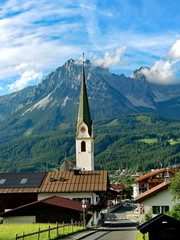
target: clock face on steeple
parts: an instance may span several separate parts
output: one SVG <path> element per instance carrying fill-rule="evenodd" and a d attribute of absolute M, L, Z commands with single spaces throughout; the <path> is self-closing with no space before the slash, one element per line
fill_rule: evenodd
<path fill-rule="evenodd" d="M 86 127 L 85 126 L 81 126 L 80 129 L 81 133 L 85 133 L 86 131 Z"/>

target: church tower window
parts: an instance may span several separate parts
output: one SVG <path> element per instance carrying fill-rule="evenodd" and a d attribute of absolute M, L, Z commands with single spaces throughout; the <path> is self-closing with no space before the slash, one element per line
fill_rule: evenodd
<path fill-rule="evenodd" d="M 81 143 L 81 152 L 86 152 L 86 143 L 87 142 L 83 141 Z"/>

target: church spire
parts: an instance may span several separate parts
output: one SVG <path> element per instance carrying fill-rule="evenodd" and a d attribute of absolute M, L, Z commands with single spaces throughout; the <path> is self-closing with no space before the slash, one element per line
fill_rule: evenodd
<path fill-rule="evenodd" d="M 85 76 L 84 65 L 85 63 L 84 58 L 84 54 L 83 52 L 83 56 L 82 73 L 82 81 L 81 85 L 80 100 L 78 113 L 77 126 L 77 132 L 78 134 L 78 129 L 81 123 L 84 122 L 87 126 L 88 128 L 88 132 L 91 137 L 92 133 L 92 122 L 90 114 L 88 99 L 86 87 Z"/>
<path fill-rule="evenodd" d="M 77 123 L 76 132 L 76 167 L 78 167 L 84 170 L 94 170 L 94 144 L 93 131 L 93 127 L 91 118 L 90 113 L 88 99 L 86 88 L 85 77 L 84 64 L 84 53 L 83 55 L 82 76 L 82 80 L 80 96 L 80 101 L 79 106 Z"/>

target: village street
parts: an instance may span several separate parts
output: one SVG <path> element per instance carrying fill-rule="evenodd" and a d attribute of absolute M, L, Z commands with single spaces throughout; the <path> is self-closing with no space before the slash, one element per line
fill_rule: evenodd
<path fill-rule="evenodd" d="M 63 239 L 77 239 L 98 240 L 125 240 L 123 239 L 130 240 L 136 240 L 137 238 L 137 228 L 136 228 L 138 224 L 133 218 L 133 211 L 134 207 L 132 206 L 125 206 L 127 207 L 122 207 L 112 213 L 109 213 L 105 214 L 105 221 L 104 226 L 103 226 L 99 228 L 94 231 L 90 231 L 86 232 L 89 234 L 82 233 L 76 234 L 70 236 Z"/>

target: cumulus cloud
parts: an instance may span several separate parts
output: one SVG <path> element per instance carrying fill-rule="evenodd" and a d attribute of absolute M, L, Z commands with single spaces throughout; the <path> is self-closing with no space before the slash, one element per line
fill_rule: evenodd
<path fill-rule="evenodd" d="M 168 52 L 168 58 L 169 58 L 180 61 L 180 39 L 176 40 L 176 41 L 170 48 Z"/>
<path fill-rule="evenodd" d="M 153 67 L 149 69 L 147 68 L 142 69 L 141 72 L 141 73 L 145 75 L 148 81 L 152 83 L 165 85 L 177 83 L 178 81 L 178 79 L 176 77 L 175 71 L 173 67 L 173 62 L 160 60 L 158 62 L 157 60 Z"/>
<path fill-rule="evenodd" d="M 176 40 L 176 41 L 169 49 L 167 53 L 167 60 L 160 60 L 155 62 L 154 66 L 149 69 L 147 68 L 143 68 L 141 69 L 141 73 L 145 75 L 148 81 L 152 83 L 165 85 L 174 84 L 180 83 L 180 80 L 177 76 L 177 66 L 180 60 L 180 40 Z"/>
<path fill-rule="evenodd" d="M 97 66 L 99 66 L 105 68 L 116 66 L 119 64 L 122 56 L 125 52 L 126 51 L 126 47 L 124 46 L 120 47 L 115 51 L 112 51 L 106 52 L 103 58 L 98 59 L 94 61 L 94 65 Z"/>
<path fill-rule="evenodd" d="M 29 83 L 30 82 L 41 79 L 42 77 L 42 73 L 35 72 L 34 70 L 32 70 L 24 72 L 20 78 L 20 79 L 17 80 L 13 83 L 8 85 L 9 92 L 12 92 L 20 90 L 23 88 L 25 88 Z"/>

